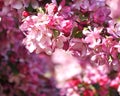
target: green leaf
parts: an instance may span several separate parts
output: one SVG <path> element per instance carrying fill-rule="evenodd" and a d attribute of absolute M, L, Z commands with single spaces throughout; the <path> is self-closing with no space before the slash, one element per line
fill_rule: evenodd
<path fill-rule="evenodd" d="M 79 84 L 78 87 L 78 88 L 82 88 L 83 86 L 83 84 Z"/>
<path fill-rule="evenodd" d="M 76 26 L 73 30 L 72 35 L 72 37 L 78 38 L 82 38 L 83 36 L 83 34 L 81 30 L 79 30 Z"/>
<path fill-rule="evenodd" d="M 79 12 L 79 17 L 81 21 L 83 21 L 88 20 L 89 14 L 88 13 L 84 14 Z"/>
<path fill-rule="evenodd" d="M 36 11 L 32 6 L 30 3 L 29 5 L 26 9 L 25 7 L 26 11 L 31 12 L 36 12 Z"/>
<path fill-rule="evenodd" d="M 15 76 L 16 75 L 19 73 L 19 69 L 18 71 L 17 66 L 16 64 L 12 64 L 12 63 L 8 61 L 8 64 Z"/>
<path fill-rule="evenodd" d="M 92 85 L 94 86 L 94 88 L 98 90 L 100 87 L 101 86 L 97 83 Z"/>
<path fill-rule="evenodd" d="M 117 56 L 120 61 L 120 53 L 118 53 L 118 56 Z"/>
<path fill-rule="evenodd" d="M 53 31 L 53 35 L 55 39 L 58 35 L 59 37 L 60 32 L 59 31 L 54 29 Z"/>

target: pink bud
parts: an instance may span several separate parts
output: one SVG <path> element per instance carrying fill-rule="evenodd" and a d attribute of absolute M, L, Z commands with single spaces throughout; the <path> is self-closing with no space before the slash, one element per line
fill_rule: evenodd
<path fill-rule="evenodd" d="M 30 15 L 29 12 L 25 11 L 23 11 L 22 16 L 26 17 Z"/>

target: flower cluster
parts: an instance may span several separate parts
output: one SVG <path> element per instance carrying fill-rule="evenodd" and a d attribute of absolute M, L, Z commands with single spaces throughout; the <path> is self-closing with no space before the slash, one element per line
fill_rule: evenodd
<path fill-rule="evenodd" d="M 118 4 L 120 0 L 50 0 L 52 1 L 46 0 L 0 0 L 0 48 L 0 95 L 3 96 L 115 96 L 120 96 L 120 31 L 120 24 L 118 19 L 119 15 Z M 112 9 L 112 8 L 114 2 L 117 6 Z"/>
<path fill-rule="evenodd" d="M 33 10 L 38 7 L 39 2 L 36 0 L 0 0 L 0 46 L 0 96 L 49 96 L 56 96 L 59 90 L 56 88 L 54 83 L 55 81 L 52 75 L 53 74 L 52 69 L 52 64 L 50 61 L 49 57 L 44 54 L 39 55 L 32 53 L 34 54 L 31 54 L 28 52 L 27 51 L 21 42 L 25 36 L 22 33 L 19 28 L 20 25 L 23 18 L 25 18 L 25 11 L 23 10 L 29 11 L 26 15 L 29 13 L 30 14 L 30 8 L 34 8 L 32 9 Z M 54 93 L 53 95 L 49 93 Z"/>
<path fill-rule="evenodd" d="M 23 20 L 23 23 L 20 28 L 24 32 L 26 37 L 23 41 L 26 47 L 30 52 L 34 51 L 39 54 L 44 53 L 48 54 L 51 58 L 53 63 L 55 64 L 54 67 L 55 76 L 57 83 L 57 87 L 63 89 L 63 92 L 61 89 L 61 94 L 67 94 L 67 96 L 92 96 L 96 95 L 105 96 L 109 94 L 113 94 L 111 91 L 114 91 L 114 94 L 119 94 L 119 81 L 120 77 L 119 76 L 120 62 L 119 57 L 120 53 L 119 30 L 119 23 L 117 24 L 110 16 L 110 8 L 106 5 L 106 0 L 74 0 L 70 1 L 62 0 L 59 4 L 56 0 L 52 0 L 52 3 L 46 4 L 44 8 L 37 8 L 42 10 L 35 15 L 31 15 L 27 17 Z"/>

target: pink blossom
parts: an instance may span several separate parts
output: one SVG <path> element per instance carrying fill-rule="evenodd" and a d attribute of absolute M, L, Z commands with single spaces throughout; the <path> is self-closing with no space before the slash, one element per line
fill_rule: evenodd
<path fill-rule="evenodd" d="M 100 86 L 107 86 L 109 83 L 109 79 L 107 78 L 100 78 L 98 81 Z"/>
<path fill-rule="evenodd" d="M 56 4 L 52 3 L 48 4 L 46 4 L 46 8 L 45 6 L 47 12 L 48 12 L 49 15 L 52 15 L 56 13 L 57 12 L 57 8 Z"/>
<path fill-rule="evenodd" d="M 66 21 L 61 22 L 61 24 L 60 28 L 61 26 L 60 30 L 64 32 L 63 33 L 66 35 L 64 36 L 69 36 L 72 30 L 73 26 L 73 25 L 72 21 L 68 20 L 64 20 Z"/>
<path fill-rule="evenodd" d="M 117 25 L 114 21 L 110 21 L 109 23 L 109 27 L 107 29 L 108 33 L 112 35 L 116 38 L 119 38 L 120 34 L 120 24 L 118 22 Z"/>
<path fill-rule="evenodd" d="M 99 8 L 102 7 L 104 7 L 106 3 L 105 4 L 105 0 L 90 0 L 90 4 L 89 11 L 94 11 Z"/>
<path fill-rule="evenodd" d="M 47 54 L 51 54 L 54 50 L 54 48 L 62 48 L 64 46 L 63 42 L 64 42 L 68 39 L 60 33 L 56 38 L 52 38 L 53 34 L 53 31 L 48 28 L 51 26 L 46 26 L 50 24 L 48 20 L 49 20 L 49 16 L 45 14 L 38 14 L 38 16 L 29 16 L 26 18 L 25 19 L 24 23 L 22 24 L 20 28 L 22 28 L 20 29 L 26 33 L 23 33 L 27 36 L 26 37 L 23 41 L 23 42 L 26 46 L 27 49 L 31 52 L 36 51 L 37 53 L 46 52 Z"/>
<path fill-rule="evenodd" d="M 26 37 L 23 42 L 26 46 L 27 49 L 31 52 L 35 51 L 35 49 L 37 53 L 43 52 L 44 51 L 48 53 L 49 54 L 51 54 L 52 50 L 51 47 L 52 43 L 51 39 L 52 35 L 52 31 L 50 29 L 46 28 L 46 21 L 44 21 L 45 18 L 47 18 L 46 15 L 42 15 L 44 16 L 41 15 L 41 17 L 42 18 L 40 18 L 36 16 L 28 17 L 26 19 L 26 23 L 25 21 L 21 27 L 21 31 L 22 30 L 28 31 L 27 34 L 25 32 L 26 36 Z M 43 20 L 43 23 L 42 21 Z"/>
<path fill-rule="evenodd" d="M 84 72 L 85 75 L 83 76 L 83 81 L 90 84 L 92 83 L 94 84 L 95 83 L 99 82 L 100 79 L 102 78 L 104 79 L 107 78 L 106 72 L 107 73 L 107 70 L 106 71 L 104 71 L 104 68 L 106 68 L 106 66 L 103 66 L 104 65 L 96 67 L 91 66 L 90 65 L 88 66 L 87 64 L 86 68 L 84 69 L 85 71 Z M 102 83 L 103 84 L 103 82 Z M 104 71 L 104 72 L 103 71 Z M 108 79 L 107 80 L 108 80 Z M 105 83 L 104 84 L 105 84 Z"/>
<path fill-rule="evenodd" d="M 117 48 L 119 53 L 120 53 L 120 45 L 118 45 L 120 44 L 116 45 L 113 47 Z"/>
<path fill-rule="evenodd" d="M 15 22 L 14 24 L 15 20 L 11 17 L 5 16 L 1 18 L 1 23 L 2 25 L 0 26 L 4 29 L 9 29 L 10 30 L 14 28 L 15 26 Z M 5 22 L 7 23 L 2 23 L 4 22 Z"/>
<path fill-rule="evenodd" d="M 58 36 L 52 40 L 52 47 L 53 49 L 58 48 L 63 48 L 65 46 L 64 41 L 65 43 L 68 39 L 68 38 L 64 36 L 64 35 L 60 33 L 59 36 Z"/>
<path fill-rule="evenodd" d="M 117 90 L 119 93 L 120 95 L 120 85 L 119 85 Z"/>
<path fill-rule="evenodd" d="M 71 55 L 73 54 L 69 51 L 66 51 L 62 49 L 56 49 L 52 56 L 52 59 L 55 64 L 57 64 L 55 66 L 56 80 L 59 82 L 57 83 L 61 85 L 58 86 L 63 86 L 63 85 L 65 82 L 67 80 L 80 73 L 81 71 L 81 69 L 78 62 L 76 58 Z M 59 60 L 58 58 L 59 56 Z"/>
<path fill-rule="evenodd" d="M 101 29 L 99 29 L 95 28 L 92 32 L 92 30 L 88 31 L 89 30 L 84 30 L 83 33 L 84 34 L 86 35 L 85 39 L 84 39 L 86 43 L 88 43 L 90 48 L 94 48 L 96 46 L 100 44 L 101 40 L 101 36 L 100 35 Z"/>
<path fill-rule="evenodd" d="M 80 58 L 83 59 L 81 58 L 87 55 L 87 50 L 86 46 L 81 39 L 76 38 L 72 38 L 69 43 L 69 50 L 71 50 L 73 52 L 74 56 L 78 57 L 80 60 Z"/>
<path fill-rule="evenodd" d="M 73 0 L 74 2 L 72 5 L 73 8 L 80 10 L 83 12 L 89 11 L 93 11 L 100 7 L 105 6 L 105 0 L 80 0 L 82 1 L 77 0 Z"/>
<path fill-rule="evenodd" d="M 106 0 L 106 1 L 109 6 L 111 10 L 111 16 L 116 19 L 119 18 L 120 14 L 119 7 L 120 9 L 119 3 L 120 5 L 120 1 L 118 0 Z"/>
<path fill-rule="evenodd" d="M 109 37 L 105 39 L 106 38 L 102 39 L 102 50 L 106 52 L 107 53 L 111 53 L 113 51 L 113 47 L 117 44 L 116 40 L 115 42 L 112 36 L 109 36 Z M 114 49 L 114 51 L 115 51 L 115 50 Z"/>
<path fill-rule="evenodd" d="M 110 87 L 117 89 L 118 89 L 120 81 L 120 78 L 118 77 L 117 77 L 110 82 Z"/>
<path fill-rule="evenodd" d="M 23 43 L 25 46 L 33 55 L 29 57 L 29 53 L 25 53 L 26 57 L 24 61 L 24 57 L 20 57 L 23 55 L 9 57 L 9 62 L 16 62 L 18 57 L 20 59 L 19 61 L 22 66 L 18 66 L 20 74 L 24 75 L 24 77 L 15 77 L 11 75 L 11 82 L 19 83 L 22 82 L 19 88 L 29 94 L 33 93 L 35 96 L 39 96 L 44 94 L 47 96 L 52 94 L 47 94 L 47 90 L 46 85 L 49 85 L 50 80 L 55 84 L 54 88 L 60 88 L 58 89 L 66 91 L 65 95 L 70 96 L 78 96 L 81 94 L 87 96 L 95 96 L 94 92 L 99 94 L 100 96 L 105 95 L 103 96 L 109 95 L 108 89 L 112 87 L 119 91 L 119 85 L 116 84 L 119 80 L 119 76 L 114 75 L 114 79 L 110 77 L 109 73 L 112 73 L 111 70 L 115 70 L 117 74 L 120 68 L 119 63 L 120 63 L 119 56 L 119 50 L 120 52 L 119 43 L 119 24 L 108 24 L 110 11 L 108 6 L 106 5 L 105 0 L 72 0 L 72 2 L 63 0 L 57 5 L 57 0 L 52 0 L 52 3 L 46 5 L 45 12 L 36 14 L 36 10 L 34 15 L 31 11 L 31 15 L 23 18 L 23 22 L 20 28 L 23 32 L 25 36 Z M 27 7 L 29 6 L 25 2 L 30 2 L 34 5 L 38 5 L 32 0 L 20 1 L 16 2 L 13 0 L 15 2 L 9 1 L 13 3 L 7 4 L 7 8 L 4 12 L 6 13 L 12 9 L 22 10 L 21 5 Z M 39 60 L 35 54 L 31 52 L 39 53 Z M 37 90 L 45 90 L 40 95 Z M 95 84 L 99 85 L 98 91 L 94 85 Z M 16 47 L 14 47 L 16 54 L 19 49 L 21 48 L 16 49 Z M 11 49 L 11 46 L 6 44 L 7 48 Z M 5 31 L 10 34 L 11 31 Z M 10 14 L 6 16 L 14 16 Z M 50 82 L 50 90 L 52 85 Z M 1 49 L 0 50 L 4 50 L 4 47 Z M 18 7 L 17 4 L 21 4 Z M 52 80 L 49 78 L 53 77 Z M 77 79 L 72 80 L 76 77 Z M 17 46 L 15 43 L 14 46 Z M 69 86 L 66 85 L 69 83 Z M 107 26 L 104 25 L 107 24 Z M 6 72 L 9 73 L 9 71 Z M 19 41 L 14 41 L 17 42 Z"/>
<path fill-rule="evenodd" d="M 87 11 L 90 5 L 89 6 L 89 1 L 88 0 L 84 0 L 78 1 L 80 0 L 74 0 L 74 4 L 72 4 L 72 7 L 79 10 L 82 9 L 86 11 Z"/>
<path fill-rule="evenodd" d="M 4 4 L 3 0 L 1 0 L 0 3 L 0 10 L 1 10 Z"/>
<path fill-rule="evenodd" d="M 101 7 L 97 9 L 93 14 L 93 19 L 95 23 L 102 24 L 106 21 L 110 20 L 109 13 L 110 15 L 110 10 L 108 8 L 104 7 Z"/>
<path fill-rule="evenodd" d="M 94 96 L 94 94 L 92 90 L 87 89 L 83 92 L 83 96 Z"/>
<path fill-rule="evenodd" d="M 33 8 L 37 8 L 38 6 L 38 2 L 35 0 L 18 0 L 20 1 L 12 0 L 7 1 L 9 0 L 5 0 L 4 2 L 5 6 L 9 6 L 9 5 L 13 8 L 18 9 L 22 9 L 25 5 L 25 7 L 29 7 L 28 6 L 30 3 L 31 2 Z"/>
<path fill-rule="evenodd" d="M 107 88 L 105 87 L 101 87 L 99 91 L 100 96 L 106 96 L 108 93 L 109 92 Z"/>
<path fill-rule="evenodd" d="M 66 20 L 61 16 L 59 16 L 55 15 L 55 16 L 51 18 L 51 16 L 48 24 L 49 27 L 60 31 L 60 32 L 64 33 L 65 36 L 69 36 L 71 34 L 73 26 L 74 26 L 73 23 L 73 21 L 71 20 Z"/>
<path fill-rule="evenodd" d="M 72 87 L 77 86 L 82 83 L 81 82 L 79 79 L 75 78 L 72 79 L 67 82 L 69 85 L 70 86 Z"/>
<path fill-rule="evenodd" d="M 63 6 L 62 8 L 58 13 L 59 15 L 67 19 L 68 18 L 72 18 L 70 17 L 74 14 L 73 13 L 70 6 Z"/>

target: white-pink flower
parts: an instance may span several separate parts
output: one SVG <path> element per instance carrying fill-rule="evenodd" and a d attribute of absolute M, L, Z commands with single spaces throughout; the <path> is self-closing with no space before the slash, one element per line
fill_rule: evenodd
<path fill-rule="evenodd" d="M 117 90 L 120 96 L 120 84 Z"/>
<path fill-rule="evenodd" d="M 26 31 L 28 32 L 25 33 L 26 37 L 23 41 L 23 42 L 26 46 L 27 49 L 31 52 L 36 51 L 38 53 L 42 52 L 46 52 L 47 54 L 51 54 L 52 50 L 51 48 L 52 42 L 51 40 L 52 36 L 52 31 L 46 27 L 46 23 L 47 17 L 46 15 L 41 15 L 41 17 L 39 16 L 30 16 L 26 18 L 24 22 L 21 26 L 21 28 L 20 26 L 21 30 Z"/>
<path fill-rule="evenodd" d="M 100 35 L 101 29 L 95 28 L 94 29 L 94 30 L 89 29 L 91 30 L 83 30 L 83 34 L 86 35 L 85 40 L 84 38 L 85 43 L 88 43 L 90 48 L 94 48 L 96 46 L 100 44 L 101 40 L 101 36 Z"/>
<path fill-rule="evenodd" d="M 65 81 L 79 74 L 80 74 L 81 70 L 81 68 L 77 59 L 73 56 L 72 57 L 72 52 L 63 50 L 64 49 L 56 49 L 52 56 L 52 61 L 56 64 L 55 67 L 55 71 L 56 77 L 55 75 L 57 82 L 58 80 L 58 82 L 62 87 L 62 83 L 63 85 Z"/>

